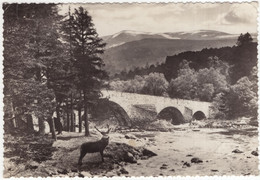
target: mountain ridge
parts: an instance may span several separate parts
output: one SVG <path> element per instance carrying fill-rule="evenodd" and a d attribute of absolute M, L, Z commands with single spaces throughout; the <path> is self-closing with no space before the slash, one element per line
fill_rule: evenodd
<path fill-rule="evenodd" d="M 129 30 L 123 30 L 117 33 L 111 35 L 105 36 L 102 37 L 107 44 L 107 49 L 121 45 L 128 42 L 145 39 L 149 38 L 158 39 L 178 39 L 199 40 L 206 40 L 223 39 L 236 38 L 240 35 L 238 34 L 232 34 L 220 31 L 212 30 L 205 30 L 201 29 L 203 30 L 186 31 L 170 32 L 158 33 L 148 32 Z"/>
<path fill-rule="evenodd" d="M 236 39 L 231 39 L 209 40 L 193 40 L 171 39 L 150 39 L 148 38 L 140 40 L 128 42 L 118 46 L 107 49 L 104 54 L 103 58 L 106 63 L 105 69 L 112 74 L 117 73 L 123 70 L 129 70 L 138 67 L 142 67 L 153 64 L 165 62 L 166 57 L 174 55 L 182 52 L 189 51 L 197 51 L 201 50 L 205 48 L 218 48 L 226 46 L 234 46 L 236 43 Z"/>
<path fill-rule="evenodd" d="M 230 47 L 236 45 L 237 39 L 240 35 L 236 35 L 218 31 L 210 30 L 204 30 L 181 32 L 183 31 L 178 32 L 156 33 L 145 32 L 124 30 L 109 36 L 105 36 L 104 40 L 107 44 L 105 52 L 102 56 L 104 60 L 106 65 L 105 70 L 112 74 L 118 73 L 123 70 L 128 70 L 133 69 L 137 67 L 142 67 L 153 64 L 165 62 L 167 56 L 171 56 L 182 52 L 189 51 L 197 51 L 201 50 L 205 48 L 213 48 Z M 256 40 L 256 33 L 251 36 Z"/>

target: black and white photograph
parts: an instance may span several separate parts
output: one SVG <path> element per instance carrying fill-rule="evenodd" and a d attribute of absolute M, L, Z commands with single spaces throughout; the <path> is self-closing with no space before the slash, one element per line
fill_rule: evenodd
<path fill-rule="evenodd" d="M 2 36 L 3 54 L 2 65 L 3 107 L 2 111 L 3 125 L 2 129 L 3 145 L 3 178 L 56 177 L 78 178 L 109 177 L 132 177 L 223 176 L 259 176 L 258 91 L 258 41 L 257 20 L 259 8 L 258 1 L 244 2 L 164 3 L 12 3 L 2 1 Z"/>

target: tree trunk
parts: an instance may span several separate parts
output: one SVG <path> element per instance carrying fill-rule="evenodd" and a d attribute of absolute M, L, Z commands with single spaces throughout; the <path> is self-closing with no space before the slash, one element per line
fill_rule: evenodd
<path fill-rule="evenodd" d="M 82 130 L 82 124 L 81 111 L 81 106 L 78 110 L 78 114 L 79 124 L 79 131 L 81 134 Z"/>
<path fill-rule="evenodd" d="M 70 116 L 70 121 L 71 119 L 70 124 L 70 131 L 73 132 L 75 131 L 73 131 L 74 127 L 74 115 L 73 111 L 71 111 Z"/>
<path fill-rule="evenodd" d="M 76 127 L 75 129 L 76 123 L 76 116 L 74 112 L 73 113 L 73 132 L 76 132 Z"/>
<path fill-rule="evenodd" d="M 11 114 L 12 118 L 11 116 L 12 120 L 12 123 L 14 128 L 17 128 L 16 120 L 15 115 L 15 109 L 13 105 L 13 103 L 11 100 L 11 110 L 12 114 L 11 112 L 12 116 Z"/>
<path fill-rule="evenodd" d="M 87 103 L 86 92 L 83 93 L 84 101 L 84 114 L 83 118 L 84 116 L 85 128 L 85 136 L 90 136 L 89 130 L 88 117 L 88 112 Z"/>
<path fill-rule="evenodd" d="M 53 138 L 56 142 L 57 138 L 57 137 L 55 133 L 54 122 L 53 118 L 51 117 L 49 117 L 48 121 L 50 128 L 50 129 L 52 136 L 52 140 Z"/>
<path fill-rule="evenodd" d="M 66 128 L 69 133 L 70 129 L 70 118 L 69 107 L 68 102 L 66 105 L 67 109 L 66 107 L 67 112 L 66 110 L 67 118 L 67 128 Z"/>
<path fill-rule="evenodd" d="M 14 116 L 15 122 L 14 120 L 16 127 L 17 128 L 21 128 L 22 124 L 21 126 L 21 114 L 18 112 L 17 111 L 15 107 L 14 108 L 14 113 L 15 111 Z"/>
<path fill-rule="evenodd" d="M 79 125 L 79 131 L 81 134 L 82 130 L 82 105 L 81 107 L 82 103 L 82 93 L 80 92 L 82 92 L 80 89 L 79 94 L 79 101 L 80 103 L 78 107 L 78 117 L 79 123 L 78 121 Z"/>
<path fill-rule="evenodd" d="M 45 133 L 45 126 L 43 118 L 39 117 L 38 119 L 39 129 L 39 135 L 44 135 Z"/>
<path fill-rule="evenodd" d="M 28 133 L 30 133 L 34 132 L 33 120 L 32 115 L 28 114 L 26 116 L 27 123 L 27 127 Z"/>
<path fill-rule="evenodd" d="M 57 119 L 60 119 L 60 103 L 58 103 L 58 105 L 56 107 L 56 113 Z"/>
<path fill-rule="evenodd" d="M 71 116 L 70 121 L 71 121 L 70 124 L 70 130 L 72 133 L 74 128 L 73 127 L 74 121 L 73 112 L 74 114 L 73 109 L 73 95 L 71 92 L 70 103 L 70 118 Z"/>

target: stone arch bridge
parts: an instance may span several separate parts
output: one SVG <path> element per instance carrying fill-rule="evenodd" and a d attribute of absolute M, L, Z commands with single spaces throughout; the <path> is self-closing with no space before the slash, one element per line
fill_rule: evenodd
<path fill-rule="evenodd" d="M 182 116 L 183 120 L 188 121 L 193 118 L 198 119 L 207 118 L 211 118 L 212 114 L 212 103 L 208 102 L 197 101 L 180 99 L 172 99 L 167 97 L 147 95 L 141 94 L 121 92 L 108 90 L 102 90 L 103 97 L 109 99 L 109 101 L 115 102 L 123 108 L 131 119 L 140 118 L 154 119 L 161 115 L 165 114 L 168 110 L 174 116 Z"/>

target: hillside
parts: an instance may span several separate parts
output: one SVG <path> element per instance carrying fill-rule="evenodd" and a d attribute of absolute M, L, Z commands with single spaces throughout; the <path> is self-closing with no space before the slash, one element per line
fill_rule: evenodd
<path fill-rule="evenodd" d="M 169 35 L 157 34 L 147 32 L 129 31 L 125 31 L 127 30 L 123 31 L 122 31 L 113 35 L 102 37 L 105 41 L 107 44 L 107 49 L 113 47 L 115 47 L 121 45 L 125 43 L 139 40 L 152 38 L 153 39 L 168 39 L 167 36 L 170 37 Z M 172 39 L 174 39 L 173 37 Z M 177 39 L 179 39 L 178 37 Z"/>
<path fill-rule="evenodd" d="M 235 39 L 240 35 L 236 34 L 231 34 L 223 32 L 211 30 L 206 30 L 188 31 L 174 32 L 158 33 L 144 32 L 134 31 L 124 30 L 112 35 L 104 36 L 102 37 L 107 44 L 106 48 L 109 49 L 109 48 L 118 46 L 123 44 L 129 42 L 145 39 L 176 39 L 197 40 L 209 40 L 228 39 Z"/>
<path fill-rule="evenodd" d="M 106 65 L 105 68 L 109 73 L 113 74 L 118 73 L 123 70 L 127 70 L 132 69 L 135 67 L 143 67 L 147 65 L 153 64 L 165 62 L 165 58 L 182 52 L 189 51 L 198 51 L 204 48 L 218 48 L 226 46 L 232 46 L 236 44 L 236 39 L 230 39 L 204 40 L 198 40 L 176 39 L 158 39 L 155 38 L 151 39 L 145 39 L 134 41 L 128 42 L 118 46 L 107 49 L 104 54 L 103 57 Z"/>
<path fill-rule="evenodd" d="M 135 75 L 148 75 L 149 73 L 156 72 L 163 73 L 169 82 L 172 78 L 176 78 L 179 70 L 179 65 L 184 59 L 190 61 L 190 67 L 196 70 L 208 67 L 208 57 L 217 57 L 230 65 L 231 65 L 230 76 L 231 83 L 235 83 L 238 79 L 244 76 L 250 76 L 250 73 L 253 67 L 257 65 L 257 44 L 258 43 L 254 42 L 242 47 L 234 46 L 230 47 L 212 48 L 205 48 L 199 51 L 187 51 L 176 54 L 172 56 L 168 56 L 165 58 L 163 63 L 157 65 L 153 64 L 147 67 L 135 69 L 126 73 L 122 71 L 111 78 L 118 78 L 124 80 L 133 79 Z"/>
<path fill-rule="evenodd" d="M 160 68 L 168 80 L 176 77 L 179 65 L 180 62 L 184 59 L 193 62 L 189 65 L 193 68 L 197 70 L 206 67 L 208 62 L 208 57 L 212 57 L 216 56 L 222 60 L 232 65 L 231 72 L 231 82 L 234 83 L 240 78 L 244 76 L 249 76 L 251 71 L 253 67 L 257 65 L 257 43 L 252 43 L 248 45 L 241 47 L 228 47 L 208 49 L 203 49 L 202 51 L 194 52 L 184 52 L 177 55 L 172 56 L 168 56 L 166 59 L 165 64 L 161 65 L 164 67 L 158 67 L 158 71 Z"/>

